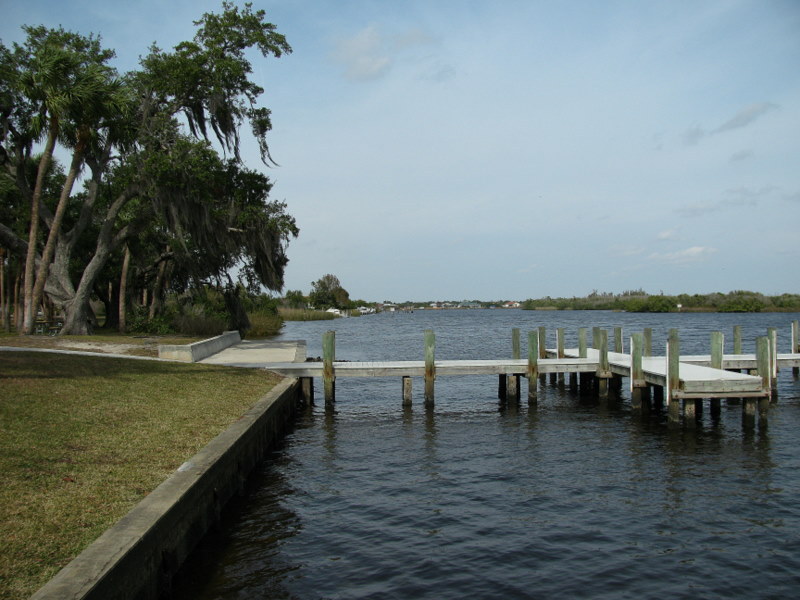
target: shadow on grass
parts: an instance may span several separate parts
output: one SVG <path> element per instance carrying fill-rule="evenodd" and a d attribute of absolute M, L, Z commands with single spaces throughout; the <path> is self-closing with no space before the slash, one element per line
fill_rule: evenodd
<path fill-rule="evenodd" d="M 89 356 L 54 352 L 16 351 L 0 351 L 0 380 L 13 378 L 46 379 L 69 379 L 98 377 L 107 378 L 142 375 L 175 376 L 185 377 L 190 374 L 207 375 L 214 372 L 224 373 L 228 376 L 251 376 L 254 370 L 226 366 L 168 362 L 112 357 L 101 354 Z"/>

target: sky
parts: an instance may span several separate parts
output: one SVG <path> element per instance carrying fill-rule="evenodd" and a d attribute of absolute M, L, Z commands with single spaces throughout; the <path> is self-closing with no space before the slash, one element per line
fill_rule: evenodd
<path fill-rule="evenodd" d="M 279 59 L 253 56 L 254 80 L 265 89 L 261 104 L 272 110 L 271 152 L 279 167 L 262 166 L 255 143 L 245 141 L 243 157 L 249 168 L 263 169 L 274 182 L 272 198 L 286 202 L 301 231 L 289 245 L 284 289 L 310 292 L 312 282 L 329 273 L 337 276 L 352 298 L 370 301 L 515 300 L 643 289 L 651 294 L 708 293 L 747 289 L 768 294 L 800 293 L 800 0 L 524 0 L 255 0 L 294 49 Z M 101 35 L 105 46 L 116 50 L 119 71 L 133 70 L 153 42 L 166 50 L 194 35 L 193 19 L 220 9 L 221 1 L 133 0 L 123 4 L 76 0 L 0 0 L 0 38 L 5 45 L 24 39 L 21 24 L 42 25 Z"/>

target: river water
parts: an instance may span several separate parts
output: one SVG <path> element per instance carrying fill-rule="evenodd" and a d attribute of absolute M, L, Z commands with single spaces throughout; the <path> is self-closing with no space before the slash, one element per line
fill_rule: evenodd
<path fill-rule="evenodd" d="M 779 400 L 771 407 L 767 426 L 742 427 L 742 405 L 723 402 L 721 417 L 713 420 L 707 408 L 697 429 L 669 428 L 662 412 L 643 417 L 631 413 L 627 391 L 605 405 L 549 384 L 540 388 L 538 407 L 528 408 L 524 379 L 521 404 L 499 404 L 496 377 L 438 377 L 434 410 L 424 410 L 422 381 L 414 379 L 414 405 L 403 410 L 400 378 L 337 380 L 335 411 L 325 411 L 320 382 L 316 380 L 317 400 L 255 473 L 245 495 L 232 503 L 218 531 L 207 536 L 176 582 L 175 598 L 663 598 L 796 598 L 800 585 L 800 383 L 788 369 L 779 374 Z M 360 360 L 423 359 L 423 330 L 436 331 L 436 359 L 511 357 L 511 328 L 520 327 L 525 357 L 527 330 L 547 326 L 549 348 L 555 345 L 555 327 L 565 327 L 567 347 L 576 347 L 578 327 L 624 327 L 625 335 L 652 326 L 654 354 L 662 354 L 669 328 L 679 328 L 682 354 L 708 353 L 710 331 L 725 332 L 727 353 L 732 351 L 733 325 L 742 325 L 745 352 L 754 352 L 756 337 L 777 326 L 780 352 L 788 352 L 790 325 L 800 314 L 637 314 L 580 311 L 454 310 L 383 314 L 326 322 L 287 323 L 281 339 L 307 339 L 309 356 L 321 355 L 322 332 L 336 329 L 336 359 Z"/>

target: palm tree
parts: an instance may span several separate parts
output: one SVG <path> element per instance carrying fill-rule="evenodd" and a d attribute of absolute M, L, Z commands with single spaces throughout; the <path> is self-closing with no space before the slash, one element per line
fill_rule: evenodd
<path fill-rule="evenodd" d="M 112 120 L 127 108 L 128 104 L 125 89 L 115 77 L 115 72 L 105 65 L 91 64 L 80 73 L 72 88 L 73 101 L 68 112 L 69 122 L 63 129 L 65 145 L 71 145 L 73 151 L 71 163 L 50 228 L 32 292 L 32 305 L 37 306 L 41 303 L 50 264 L 53 258 L 56 242 L 75 180 L 84 162 L 85 153 L 91 144 L 98 141 L 97 136 L 106 129 L 104 121 L 108 119 Z"/>
<path fill-rule="evenodd" d="M 26 99 L 31 110 L 27 127 L 31 142 L 47 137 L 44 150 L 40 158 L 36 181 L 31 200 L 31 213 L 24 283 L 24 315 L 23 333 L 32 333 L 34 317 L 41 301 L 46 278 L 69 195 L 83 162 L 84 153 L 94 130 L 97 118 L 119 106 L 116 102 L 108 100 L 118 88 L 114 79 L 115 72 L 103 63 L 113 56 L 113 52 L 101 49 L 97 38 L 88 38 L 60 29 L 52 30 L 41 27 L 25 27 L 28 36 L 24 48 L 17 47 L 18 65 L 17 86 L 21 96 Z M 34 272 L 39 222 L 39 210 L 44 180 L 50 165 L 57 140 L 73 149 L 73 158 L 50 229 L 48 238 L 35 281 Z"/>

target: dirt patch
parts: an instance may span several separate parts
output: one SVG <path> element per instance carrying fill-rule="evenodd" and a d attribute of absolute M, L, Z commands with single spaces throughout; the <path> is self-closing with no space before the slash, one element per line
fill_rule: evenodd
<path fill-rule="evenodd" d="M 116 343 L 96 342 L 86 342 L 57 340 L 55 344 L 57 348 L 116 354 L 136 354 L 148 348 L 140 344 Z"/>

